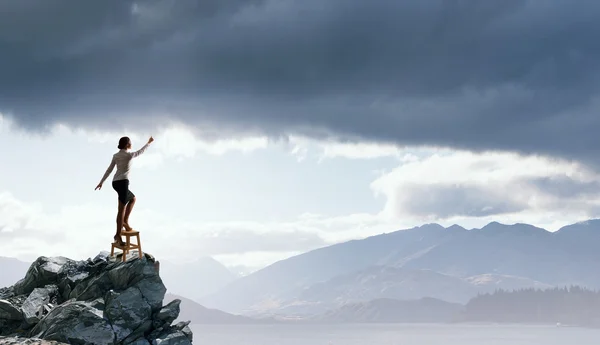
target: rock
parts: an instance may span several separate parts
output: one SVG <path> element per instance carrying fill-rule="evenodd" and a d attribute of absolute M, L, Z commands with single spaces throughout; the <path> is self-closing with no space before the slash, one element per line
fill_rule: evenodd
<path fill-rule="evenodd" d="M 36 325 L 30 333 L 32 337 L 43 339 L 75 344 L 86 344 L 109 345 L 115 344 L 115 336 L 112 328 L 107 319 L 103 318 L 103 312 L 92 307 L 89 303 L 78 301 L 71 301 L 56 307 L 43 319 Z"/>
<path fill-rule="evenodd" d="M 152 327 L 151 316 L 152 314 L 150 305 L 145 300 L 140 290 L 136 287 L 131 287 L 121 293 L 117 293 L 111 290 L 107 295 L 106 306 L 105 313 L 113 327 L 116 337 L 116 341 L 119 342 L 131 335 L 136 330 L 142 335 Z M 139 326 L 145 326 L 140 329 Z"/>
<path fill-rule="evenodd" d="M 14 337 L 0 337 L 0 345 L 68 345 L 66 344 L 53 341 L 49 341 L 40 339 L 30 339 Z"/>
<path fill-rule="evenodd" d="M 142 337 L 137 339 L 133 342 L 129 343 L 131 345 L 151 345 L 149 341 L 146 339 Z"/>
<path fill-rule="evenodd" d="M 160 336 L 154 340 L 153 339 L 152 345 L 191 345 L 192 343 L 184 333 L 180 331 L 171 330 L 171 331 L 165 333 Z"/>
<path fill-rule="evenodd" d="M 56 303 L 56 298 L 58 295 L 58 287 L 54 285 L 50 285 L 44 288 L 35 288 L 25 301 L 21 307 L 25 321 L 30 325 L 38 323 L 45 314 L 45 310 L 44 306 L 51 302 Z"/>
<path fill-rule="evenodd" d="M 121 290 L 134 285 L 140 281 L 157 276 L 157 274 L 151 265 L 148 264 L 147 260 L 143 259 L 138 259 L 125 262 L 126 263 L 115 263 L 111 264 L 108 270 L 108 277 L 114 289 Z"/>
<path fill-rule="evenodd" d="M 105 309 L 105 300 L 102 298 L 98 298 L 94 300 L 88 302 L 90 306 L 101 311 L 104 311 Z"/>
<path fill-rule="evenodd" d="M 192 322 L 190 321 L 184 321 L 177 323 L 178 324 L 172 326 L 172 328 L 177 330 L 181 330 L 185 327 L 189 325 Z"/>
<path fill-rule="evenodd" d="M 153 324 L 151 320 L 145 320 L 144 322 L 128 336 L 124 339 L 122 341 L 123 344 L 128 344 L 134 340 L 139 340 L 139 338 L 144 338 L 145 334 L 152 330 L 152 326 Z"/>
<path fill-rule="evenodd" d="M 66 264 L 74 261 L 63 257 L 46 258 L 48 257 L 41 257 L 34 261 L 28 270 L 25 277 L 13 286 L 16 295 L 29 294 L 36 288 L 45 286 L 51 284 L 56 284 L 59 272 Z"/>
<path fill-rule="evenodd" d="M 51 341 L 73 344 L 123 345 L 127 344 L 148 345 L 152 343 L 165 344 L 191 344 L 192 334 L 188 322 L 170 326 L 179 315 L 181 301 L 176 300 L 163 307 L 163 300 L 167 290 L 159 275 L 154 257 L 148 254 L 122 262 L 101 252 L 95 259 L 76 261 L 62 257 L 54 258 L 40 257 L 30 267 L 25 277 L 12 287 L 0 289 L 0 336 L 30 336 L 31 340 L 24 338 L 0 338 L 4 341 L 28 341 L 32 344 L 47 344 Z"/>
<path fill-rule="evenodd" d="M 78 283 L 74 287 L 69 295 L 69 299 L 83 300 L 83 301 L 95 299 L 104 297 L 105 293 L 113 288 L 113 286 L 106 272 L 103 272 L 98 275 L 94 276 L 90 276 Z"/>
<path fill-rule="evenodd" d="M 11 320 L 19 321 L 23 319 L 23 316 L 19 307 L 14 305 L 10 302 L 7 300 L 0 300 L 0 319 Z"/>
<path fill-rule="evenodd" d="M 166 293 L 166 288 L 157 274 L 153 276 L 138 282 L 135 286 L 138 288 L 152 309 L 152 311 L 156 311 L 161 309 L 163 300 Z"/>
<path fill-rule="evenodd" d="M 155 324 L 161 326 L 165 324 L 169 325 L 178 318 L 180 312 L 180 308 L 181 300 L 175 299 L 165 306 L 154 316 Z"/>
<path fill-rule="evenodd" d="M 102 251 L 92 260 L 94 263 L 103 262 L 108 262 L 110 257 L 110 253 L 107 251 Z"/>
<path fill-rule="evenodd" d="M 186 335 L 190 341 L 191 343 L 193 340 L 193 334 L 190 328 L 189 327 L 190 321 L 186 321 L 184 322 L 180 322 L 173 326 L 172 325 L 172 329 L 179 331 L 180 331 Z"/>
<path fill-rule="evenodd" d="M 22 323 L 22 321 L 9 320 L 4 319 L 0 319 L 0 336 L 14 336 L 19 335 L 17 331 L 20 327 Z"/>
<path fill-rule="evenodd" d="M 193 333 L 189 326 L 185 326 L 181 331 L 188 339 L 191 342 L 189 343 L 193 342 Z"/>
<path fill-rule="evenodd" d="M 2 287 L 4 288 L 0 288 L 0 299 L 7 299 L 14 296 L 14 292 L 12 288 L 13 287 Z"/>

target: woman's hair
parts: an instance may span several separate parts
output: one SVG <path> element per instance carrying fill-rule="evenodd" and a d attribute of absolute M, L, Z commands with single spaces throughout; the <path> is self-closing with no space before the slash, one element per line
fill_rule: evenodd
<path fill-rule="evenodd" d="M 121 138 L 120 138 L 118 146 L 119 149 L 126 149 L 130 141 L 129 137 L 123 137 Z"/>

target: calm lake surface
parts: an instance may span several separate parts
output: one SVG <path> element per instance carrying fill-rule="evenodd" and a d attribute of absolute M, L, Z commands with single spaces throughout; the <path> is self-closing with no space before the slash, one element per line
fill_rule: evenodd
<path fill-rule="evenodd" d="M 194 343 L 210 345 L 439 345 L 572 345 L 600 345 L 600 330 L 580 328 L 545 326 L 480 325 L 380 325 L 362 325 L 192 325 L 194 336 Z"/>

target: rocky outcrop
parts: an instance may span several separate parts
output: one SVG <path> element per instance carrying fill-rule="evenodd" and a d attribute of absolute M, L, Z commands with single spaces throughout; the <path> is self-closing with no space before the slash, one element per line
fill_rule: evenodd
<path fill-rule="evenodd" d="M 179 314 L 180 299 L 163 306 L 163 300 L 166 290 L 157 270 L 158 262 L 149 254 L 123 262 L 118 258 L 110 258 L 105 252 L 92 259 L 77 261 L 62 257 L 40 257 L 31 265 L 24 278 L 11 287 L 0 289 L 0 344 L 57 344 L 61 343 L 111 345 L 123 344 L 150 345 L 192 344 L 193 335 L 186 322 L 172 325 Z"/>
<path fill-rule="evenodd" d="M 0 345 L 68 345 L 66 344 L 53 341 L 49 341 L 38 339 L 26 339 L 15 337 L 0 337 Z"/>

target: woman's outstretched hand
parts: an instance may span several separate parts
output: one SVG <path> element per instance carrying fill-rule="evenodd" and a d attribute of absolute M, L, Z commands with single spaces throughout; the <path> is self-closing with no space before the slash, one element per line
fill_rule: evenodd
<path fill-rule="evenodd" d="M 148 141 L 148 144 L 152 143 L 154 140 L 155 139 L 151 136 Z"/>
<path fill-rule="evenodd" d="M 99 183 L 95 189 L 96 190 L 98 190 L 102 188 L 102 183 L 100 183 L 100 185 Z"/>

